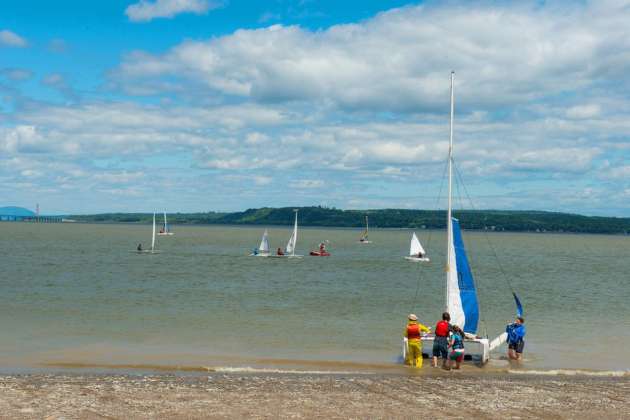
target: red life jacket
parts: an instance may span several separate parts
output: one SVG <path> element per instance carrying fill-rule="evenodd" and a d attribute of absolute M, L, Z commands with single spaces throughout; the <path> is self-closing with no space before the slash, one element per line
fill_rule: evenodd
<path fill-rule="evenodd" d="M 435 330 L 435 335 L 437 336 L 444 337 L 448 337 L 449 333 L 449 323 L 446 321 L 442 320 L 437 323 Z"/>
<path fill-rule="evenodd" d="M 408 324 L 407 327 L 407 338 L 410 340 L 415 339 L 419 340 L 420 338 L 420 330 L 419 325 L 414 323 L 415 324 Z"/>

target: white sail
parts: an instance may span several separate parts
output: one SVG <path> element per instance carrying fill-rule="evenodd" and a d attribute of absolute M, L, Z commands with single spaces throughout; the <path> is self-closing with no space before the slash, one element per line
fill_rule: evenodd
<path fill-rule="evenodd" d="M 156 232 L 156 215 L 154 211 L 153 215 L 153 219 L 152 238 L 151 248 L 152 252 L 155 248 Z"/>
<path fill-rule="evenodd" d="M 285 249 L 285 253 L 288 254 L 295 255 L 295 248 L 297 240 L 297 231 L 298 227 L 297 222 L 297 210 L 295 210 L 295 216 L 294 229 Z"/>
<path fill-rule="evenodd" d="M 423 257 L 426 253 L 419 240 L 414 232 L 411 239 L 409 255 L 413 257 L 418 257 L 420 253 Z"/>
<path fill-rule="evenodd" d="M 168 232 L 168 228 L 167 221 L 166 212 L 164 212 L 164 222 L 163 229 L 166 234 Z"/>
<path fill-rule="evenodd" d="M 259 253 L 269 253 L 270 249 L 268 239 L 268 232 L 266 228 L 262 237 L 261 242 L 258 249 Z"/>

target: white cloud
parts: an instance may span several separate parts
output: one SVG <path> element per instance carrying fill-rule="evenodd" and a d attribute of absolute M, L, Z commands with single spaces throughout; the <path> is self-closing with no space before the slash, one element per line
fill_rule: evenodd
<path fill-rule="evenodd" d="M 392 111 L 417 111 L 442 109 L 448 90 L 448 71 L 457 70 L 458 105 L 492 108 L 524 103 L 594 85 L 605 72 L 630 70 L 630 62 L 618 62 L 618 51 L 630 48 L 630 27 L 621 23 L 620 17 L 630 18 L 630 12 L 621 7 L 600 8 L 590 5 L 569 8 L 524 6 L 452 5 L 435 4 L 391 10 L 359 24 L 337 25 L 324 30 L 312 31 L 296 26 L 274 25 L 266 28 L 236 31 L 232 34 L 203 41 L 186 41 L 159 55 L 137 52 L 126 57 L 113 77 L 124 85 L 145 84 L 166 77 L 180 79 L 179 88 L 190 82 L 196 91 L 202 86 L 211 91 L 264 102 L 315 101 L 335 104 L 346 109 L 372 109 Z"/>
<path fill-rule="evenodd" d="M 19 68 L 4 68 L 0 70 L 0 76 L 6 77 L 8 79 L 12 81 L 24 81 L 29 79 L 33 76 L 33 72 L 27 69 Z"/>
<path fill-rule="evenodd" d="M 597 117 L 601 114 L 601 107 L 597 104 L 589 104 L 587 105 L 578 105 L 567 109 L 566 114 L 568 118 L 575 119 L 585 119 Z"/>
<path fill-rule="evenodd" d="M 183 13 L 205 14 L 210 10 L 221 7 L 221 3 L 209 0 L 157 0 L 153 1 L 145 0 L 140 1 L 131 5 L 126 8 L 125 13 L 132 22 L 145 22 L 150 21 L 156 18 L 172 18 L 177 15 Z"/>
<path fill-rule="evenodd" d="M 28 46 L 28 42 L 24 38 L 13 32 L 9 30 L 0 30 L 0 46 L 12 47 L 16 47 L 21 48 Z"/>

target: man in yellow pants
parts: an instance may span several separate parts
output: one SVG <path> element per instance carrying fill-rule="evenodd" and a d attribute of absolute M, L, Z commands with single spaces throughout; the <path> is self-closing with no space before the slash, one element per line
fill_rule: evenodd
<path fill-rule="evenodd" d="M 422 367 L 423 360 L 422 355 L 422 346 L 420 338 L 422 332 L 428 333 L 431 329 L 418 322 L 416 314 L 409 314 L 408 319 L 408 323 L 405 329 L 404 334 L 408 341 L 407 346 L 407 353 L 405 363 L 408 365 L 418 368 Z"/>

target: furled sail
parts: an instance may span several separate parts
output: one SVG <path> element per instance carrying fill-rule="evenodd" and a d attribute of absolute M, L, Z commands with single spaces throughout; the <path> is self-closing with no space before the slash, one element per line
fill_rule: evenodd
<path fill-rule="evenodd" d="M 477 295 L 473 277 L 466 254 L 462 235 L 458 219 L 452 218 L 451 222 L 452 226 L 448 239 L 450 247 L 447 276 L 448 289 L 447 302 L 447 307 L 451 317 L 451 322 L 459 326 L 467 333 L 476 334 L 478 325 L 479 315 L 479 311 Z"/>
<path fill-rule="evenodd" d="M 151 250 L 153 250 L 155 249 L 156 231 L 156 216 L 154 212 L 153 214 L 153 218 L 152 237 Z"/>

